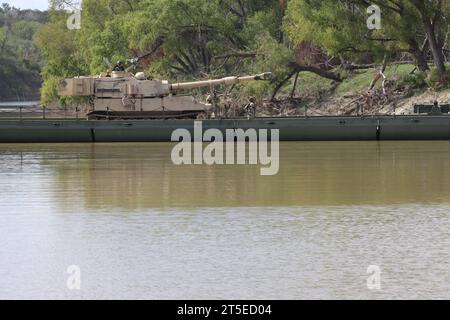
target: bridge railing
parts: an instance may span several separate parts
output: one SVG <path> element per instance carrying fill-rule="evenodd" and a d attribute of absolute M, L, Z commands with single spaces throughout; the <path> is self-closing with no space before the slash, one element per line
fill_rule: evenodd
<path fill-rule="evenodd" d="M 0 120 L 25 120 L 60 119 L 65 119 L 69 120 L 80 119 L 78 120 L 86 119 L 86 112 L 84 108 L 78 107 L 62 109 L 63 108 L 52 108 L 44 106 L 34 107 L 25 107 L 20 106 L 16 107 L 10 107 L 0 108 Z"/>

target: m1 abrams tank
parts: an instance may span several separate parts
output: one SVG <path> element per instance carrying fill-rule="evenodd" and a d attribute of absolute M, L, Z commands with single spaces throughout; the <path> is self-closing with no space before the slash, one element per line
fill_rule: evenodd
<path fill-rule="evenodd" d="M 92 102 L 92 109 L 87 116 L 90 120 L 111 119 L 195 119 L 211 115 L 217 112 L 214 98 L 210 99 L 210 103 L 200 103 L 193 96 L 180 94 L 179 91 L 207 87 L 214 93 L 214 87 L 221 85 L 232 85 L 248 81 L 269 80 L 270 72 L 251 76 L 235 77 L 229 77 L 221 79 L 171 84 L 165 80 L 156 80 L 148 79 L 143 72 L 135 74 L 125 71 L 113 71 L 113 72 L 94 77 L 78 77 L 61 80 L 59 86 L 59 95 L 63 97 L 90 97 Z"/>

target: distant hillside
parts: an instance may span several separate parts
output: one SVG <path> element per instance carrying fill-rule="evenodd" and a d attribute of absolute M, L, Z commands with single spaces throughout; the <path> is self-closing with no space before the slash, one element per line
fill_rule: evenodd
<path fill-rule="evenodd" d="M 41 79 L 40 72 L 42 65 L 40 53 L 38 49 L 33 42 L 34 35 L 38 28 L 47 22 L 48 16 L 47 12 L 31 10 L 19 10 L 4 3 L 0 8 L 0 101 L 17 100 L 36 100 L 39 96 L 39 90 L 41 86 Z"/>

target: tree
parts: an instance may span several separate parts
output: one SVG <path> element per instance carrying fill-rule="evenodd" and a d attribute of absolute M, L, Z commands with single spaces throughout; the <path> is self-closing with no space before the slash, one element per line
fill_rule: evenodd
<path fill-rule="evenodd" d="M 64 26 L 69 15 L 62 10 L 74 6 L 75 0 L 51 0 L 50 22 L 38 32 L 37 43 L 42 50 L 46 62 L 43 72 L 45 93 L 53 99 L 55 91 L 56 78 L 98 73 L 106 68 L 104 57 L 113 61 L 139 57 L 138 69 L 158 78 L 167 78 L 180 81 L 224 76 L 224 75 L 272 71 L 275 78 L 270 85 L 248 84 L 249 91 L 273 92 L 273 98 L 282 87 L 301 72 L 310 72 L 337 82 L 342 81 L 341 68 L 350 70 L 381 65 L 407 55 L 414 60 L 420 70 L 425 71 L 429 69 L 430 52 L 437 70 L 442 75 L 445 70 L 443 49 L 448 31 L 450 5 L 444 0 L 415 1 L 411 0 L 211 0 L 84 0 L 82 4 L 82 30 L 69 30 Z M 382 30 L 368 30 L 366 21 L 368 17 L 367 8 L 371 4 L 377 4 L 382 10 Z"/>
<path fill-rule="evenodd" d="M 66 23 L 67 21 L 67 13 L 58 11 L 51 11 L 49 18 L 49 22 L 37 31 L 35 38 L 35 43 L 40 48 L 42 56 L 45 62 L 42 72 L 42 76 L 44 81 L 41 93 L 41 98 L 45 104 L 58 99 L 56 90 L 59 78 L 76 76 L 89 73 L 89 69 L 78 44 L 79 32 L 67 29 Z"/>
<path fill-rule="evenodd" d="M 83 0 L 81 30 L 69 30 L 63 26 L 69 15 L 63 11 L 72 2 L 61 0 L 52 0 L 51 22 L 39 32 L 37 43 L 44 53 L 46 64 L 43 74 L 45 82 L 44 86 L 55 86 L 54 77 L 73 76 L 81 72 L 96 73 L 105 70 L 104 57 L 113 60 L 141 57 L 138 67 L 155 77 L 185 80 L 264 71 L 269 69 L 255 70 L 256 60 L 268 62 L 265 57 L 256 57 L 267 49 L 262 41 L 274 42 L 289 51 L 283 43 L 282 19 L 284 11 L 279 0 L 172 0 Z M 270 70 L 284 77 L 284 70 L 289 61 L 280 66 L 272 64 L 266 65 L 275 68 Z"/>
<path fill-rule="evenodd" d="M 420 15 L 427 37 L 432 53 L 435 65 L 440 76 L 444 75 L 446 69 L 443 51 L 445 35 L 449 32 L 447 19 L 450 19 L 450 13 L 448 5 L 444 6 L 444 0 L 438 0 L 425 1 L 421 0 L 411 0 L 411 2 L 417 10 Z"/>
<path fill-rule="evenodd" d="M 449 12 L 443 5 L 443 1 L 401 0 L 344 0 L 340 1 L 328 0 L 290 0 L 285 27 L 292 40 L 296 43 L 309 40 L 326 49 L 332 55 L 346 55 L 355 60 L 363 54 L 370 53 L 376 61 L 381 62 L 386 57 L 394 57 L 402 52 L 408 52 L 414 57 L 420 70 L 424 71 L 428 70 L 427 55 L 429 46 L 433 53 L 434 62 L 440 73 L 446 72 L 443 62 L 442 48 L 444 44 L 440 39 L 448 30 L 447 20 Z M 366 23 L 368 16 L 366 10 L 370 4 L 376 4 L 381 8 L 382 16 L 382 30 L 368 30 Z"/>
<path fill-rule="evenodd" d="M 40 53 L 33 43 L 33 38 L 36 31 L 46 20 L 46 14 L 40 11 L 28 10 L 22 10 L 3 4 L 0 8 L 0 99 L 36 99 L 37 93 L 40 86 L 40 78 L 39 74 L 40 62 Z"/>

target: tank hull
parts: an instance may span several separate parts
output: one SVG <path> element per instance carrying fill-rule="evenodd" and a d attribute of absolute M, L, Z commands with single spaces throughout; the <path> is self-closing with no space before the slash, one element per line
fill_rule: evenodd
<path fill-rule="evenodd" d="M 269 129 L 279 129 L 280 141 L 365 141 L 388 140 L 450 140 L 450 116 L 407 116 L 387 117 L 329 117 L 295 118 L 261 118 L 249 120 L 241 119 L 213 120 L 201 120 L 203 130 L 218 129 L 225 133 L 227 129 Z M 172 134 L 176 129 L 185 129 L 194 134 L 195 120 L 173 120 L 119 120 L 109 121 L 105 120 L 97 121 L 69 120 L 0 120 L 0 143 L 47 143 L 70 142 L 171 142 Z"/>

